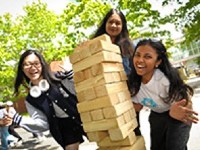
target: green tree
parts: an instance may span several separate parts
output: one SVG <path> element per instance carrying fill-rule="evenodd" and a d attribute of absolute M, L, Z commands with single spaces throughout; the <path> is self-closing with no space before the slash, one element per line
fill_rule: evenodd
<path fill-rule="evenodd" d="M 199 31 L 200 23 L 200 1 L 198 0 L 189 0 L 188 2 L 184 3 L 184 1 L 178 0 L 164 0 L 163 2 L 163 6 L 174 3 L 175 4 L 179 4 L 180 6 L 171 14 L 165 18 L 166 20 L 170 22 L 175 23 L 177 29 L 181 29 L 184 35 L 185 39 L 184 43 L 185 42 L 190 43 L 194 41 L 196 41 L 200 39 L 200 29 Z"/>

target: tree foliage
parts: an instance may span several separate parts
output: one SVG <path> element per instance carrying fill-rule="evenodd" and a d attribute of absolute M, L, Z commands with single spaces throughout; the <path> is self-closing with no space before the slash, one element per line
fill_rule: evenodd
<path fill-rule="evenodd" d="M 198 0 L 190 0 L 186 3 L 182 3 L 185 1 L 177 0 L 164 0 L 163 2 L 163 6 L 165 6 L 169 4 L 170 3 L 176 3 L 180 5 L 172 14 L 166 17 L 167 21 L 174 23 L 175 23 L 177 29 L 181 29 L 184 35 L 185 39 L 184 43 L 185 42 L 190 43 L 194 41 L 196 41 L 200 39 L 200 29 L 199 31 L 200 23 L 200 1 Z"/>
<path fill-rule="evenodd" d="M 48 62 L 55 60 L 60 60 L 63 56 L 70 55 L 75 47 L 83 41 L 89 39 L 96 29 L 104 16 L 110 8 L 115 7 L 123 11 L 126 16 L 128 23 L 128 27 L 131 38 L 135 39 L 141 37 L 160 37 L 165 35 L 170 36 L 168 31 L 157 31 L 160 25 L 167 22 L 161 20 L 159 11 L 151 10 L 151 4 L 146 0 L 117 0 L 113 1 L 103 0 L 77 0 L 68 4 L 61 14 L 58 15 L 48 9 L 47 4 L 43 3 L 39 0 L 24 7 L 25 15 L 18 16 L 17 18 L 13 18 L 10 14 L 5 14 L 0 17 L 0 51 L 1 55 L 0 68 L 0 100 L 17 99 L 12 95 L 13 91 L 13 86 L 15 79 L 16 67 L 21 53 L 28 48 L 37 49 L 42 52 Z M 141 32 L 141 27 L 147 26 L 150 29 L 145 32 Z"/>

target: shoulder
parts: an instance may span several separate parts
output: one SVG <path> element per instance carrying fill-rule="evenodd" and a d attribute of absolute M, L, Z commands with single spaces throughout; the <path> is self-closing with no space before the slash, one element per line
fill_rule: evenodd
<path fill-rule="evenodd" d="M 162 84 L 168 86 L 170 83 L 168 79 L 160 69 L 156 69 L 154 73 L 154 77 L 155 81 L 160 82 L 160 84 Z"/>

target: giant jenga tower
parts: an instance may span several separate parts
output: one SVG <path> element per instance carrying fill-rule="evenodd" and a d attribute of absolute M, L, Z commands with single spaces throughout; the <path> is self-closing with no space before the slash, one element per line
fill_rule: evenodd
<path fill-rule="evenodd" d="M 108 35 L 103 35 L 89 41 L 85 44 L 76 48 L 70 58 L 71 63 L 73 64 L 74 76 L 75 88 L 77 93 L 78 101 L 78 110 L 80 114 L 84 129 L 87 134 L 90 141 L 96 141 L 98 146 L 100 150 L 145 150 L 144 140 L 142 136 L 136 136 L 133 130 L 137 125 L 136 115 L 133 106 L 126 82 L 127 78 L 125 74 L 124 69 L 122 64 L 122 60 L 119 47 L 113 44 L 112 43 Z"/>

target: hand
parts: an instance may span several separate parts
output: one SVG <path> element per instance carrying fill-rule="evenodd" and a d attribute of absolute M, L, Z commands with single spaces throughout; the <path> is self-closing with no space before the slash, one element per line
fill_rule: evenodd
<path fill-rule="evenodd" d="M 198 113 L 192 110 L 192 103 L 190 102 L 189 101 L 187 105 L 186 106 L 186 101 L 184 98 L 183 100 L 176 102 L 173 103 L 170 109 L 169 115 L 173 118 L 183 122 L 189 125 L 192 123 L 198 123 L 199 119 L 197 117 Z"/>
<path fill-rule="evenodd" d="M 72 65 L 70 61 L 68 56 L 66 57 L 61 61 L 63 61 L 63 65 L 59 65 L 59 68 L 60 66 L 63 70 L 68 72 L 68 71 L 72 70 Z"/>
<path fill-rule="evenodd" d="M 7 116 L 5 116 L 5 118 L 0 119 L 0 125 L 3 126 L 8 126 L 12 124 L 12 118 L 11 118 Z"/>

